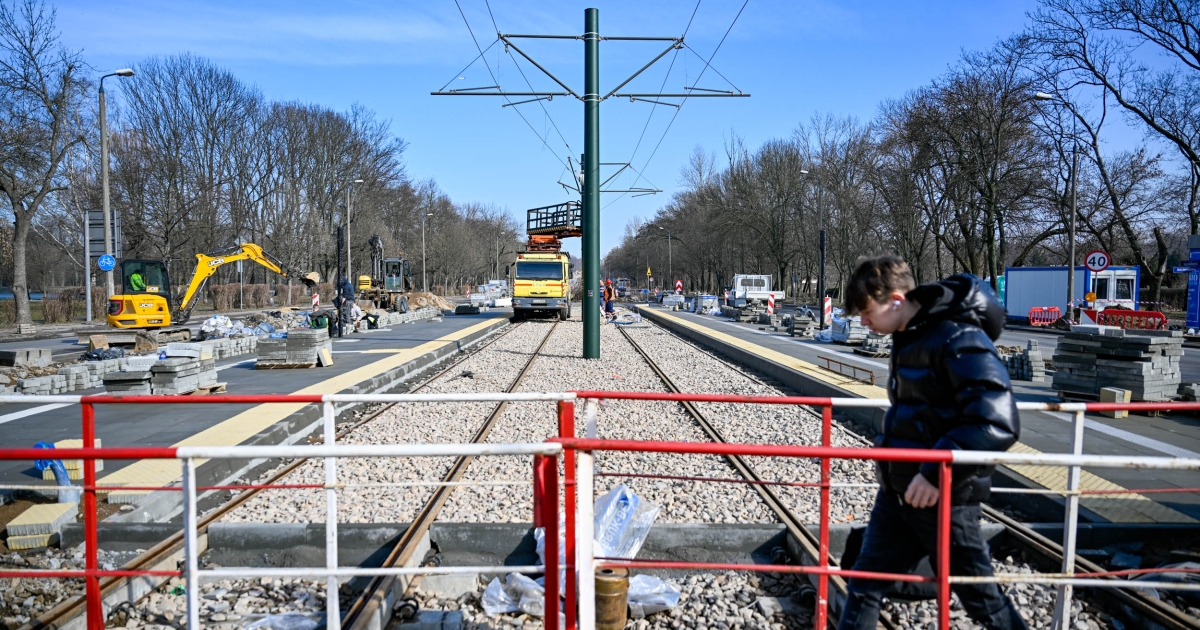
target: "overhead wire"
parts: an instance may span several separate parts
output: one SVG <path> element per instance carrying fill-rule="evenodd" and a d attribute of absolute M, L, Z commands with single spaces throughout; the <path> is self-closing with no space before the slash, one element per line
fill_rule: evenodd
<path fill-rule="evenodd" d="M 496 85 L 500 84 L 488 61 L 484 54 L 484 50 L 479 43 L 458 0 L 454 0 L 457 7 L 479 53 L 479 56 L 483 61 L 492 79 Z M 550 146 L 546 140 L 517 108 L 511 108 L 516 112 L 530 129 L 539 139 L 546 148 L 551 151 L 555 158 L 566 167 L 569 168 L 568 162 L 562 159 L 556 151 Z M 505 95 L 505 101 L 511 104 L 511 100 Z"/>
<path fill-rule="evenodd" d="M 644 138 L 649 125 L 657 108 L 651 107 L 645 123 L 629 159 L 630 168 L 639 174 L 639 179 L 635 179 L 633 183 L 627 187 L 631 189 L 641 178 L 641 173 L 632 168 L 632 163 L 635 158 L 637 153 Z M 678 50 L 676 50 L 672 58 L 659 90 L 660 94 L 663 91 L 672 71 L 678 56 Z M 702 0 L 697 0 L 696 4 L 681 37 L 685 38 L 690 29 Z M 602 209 L 606 208 L 622 198 L 629 193 L 622 193 L 607 204 L 603 205 Z"/>
<path fill-rule="evenodd" d="M 565 137 L 541 100 L 537 101 L 543 112 L 568 150 L 568 155 L 573 155 L 573 151 Z M 505 50 L 511 59 L 529 88 L 531 92 L 535 91 L 530 81 L 525 74 L 519 63 L 512 53 L 506 46 Z M 500 32 L 499 28 L 491 8 L 489 0 L 484 0 L 488 10 L 489 16 L 498 35 Z"/>
<path fill-rule="evenodd" d="M 750 0 L 745 0 L 738 12 L 715 49 L 698 75 L 696 80 L 693 84 L 697 84 L 704 74 L 707 69 L 711 66 L 711 62 L 721 47 L 748 4 Z M 678 116 L 682 109 L 682 105 L 687 102 L 688 97 L 684 96 L 680 103 L 680 107 L 676 110 L 655 147 L 650 156 L 643 165 L 642 170 L 644 171 L 648 166 L 657 152 L 674 122 Z M 639 173 L 639 179 L 635 179 L 630 188 L 636 185 L 641 177 Z M 618 198 L 603 207 L 606 208 L 620 198 Z"/>

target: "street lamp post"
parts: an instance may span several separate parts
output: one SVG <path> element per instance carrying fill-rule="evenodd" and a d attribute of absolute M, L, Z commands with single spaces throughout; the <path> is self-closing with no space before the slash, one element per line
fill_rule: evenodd
<path fill-rule="evenodd" d="M 1073 141 L 1072 156 L 1072 165 L 1070 173 L 1071 203 L 1071 215 L 1069 221 L 1069 233 L 1067 275 L 1068 284 L 1066 309 L 1066 316 L 1069 320 L 1074 321 L 1073 303 L 1075 298 L 1075 268 L 1076 254 L 1077 196 L 1078 143 L 1075 138 L 1076 132 L 1076 121 L 1075 113 L 1072 109 L 1072 137 Z M 1043 92 L 1037 92 L 1033 98 L 1038 101 L 1057 101 L 1070 109 L 1070 105 L 1064 100 Z"/>
<path fill-rule="evenodd" d="M 817 306 L 818 314 L 818 330 L 823 330 L 825 325 L 825 311 L 824 307 L 826 271 L 826 233 L 823 227 L 823 188 L 818 174 L 818 180 L 816 184 L 818 195 L 818 214 L 819 246 L 818 255 L 819 259 L 818 280 L 818 302 Z M 805 175 L 810 174 L 806 169 L 799 172 Z M 784 279 L 780 278 L 781 284 Z"/>
<path fill-rule="evenodd" d="M 663 230 L 667 232 L 668 239 L 668 273 L 669 277 L 668 282 L 671 282 L 675 280 L 673 274 L 672 249 L 671 240 L 672 242 L 672 232 L 664 227 L 659 226 L 658 230 Z"/>
<path fill-rule="evenodd" d="M 350 217 L 352 198 L 352 189 L 354 184 L 360 184 L 365 181 L 362 179 L 355 179 L 347 186 L 346 199 L 345 228 L 345 233 L 344 237 L 346 279 L 350 282 L 352 287 L 356 286 L 351 271 L 350 224 Z"/>
<path fill-rule="evenodd" d="M 126 68 L 101 76 L 98 96 L 102 157 L 101 155 L 104 242 L 105 254 L 112 257 L 114 247 L 110 214 L 108 165 L 108 138 L 106 120 L 106 98 L 104 88 L 104 79 L 112 76 L 125 77 L 134 76 L 134 70 Z M 106 297 L 112 297 L 115 292 L 113 275 L 112 270 L 107 270 L 105 274 Z M 91 261 L 87 261 L 89 274 Z M 89 305 L 91 298 L 90 293 L 88 299 Z"/>
<path fill-rule="evenodd" d="M 426 217 L 432 216 L 432 213 L 423 213 L 422 216 L 422 290 L 428 293 L 426 270 L 426 252 L 425 229 Z"/>

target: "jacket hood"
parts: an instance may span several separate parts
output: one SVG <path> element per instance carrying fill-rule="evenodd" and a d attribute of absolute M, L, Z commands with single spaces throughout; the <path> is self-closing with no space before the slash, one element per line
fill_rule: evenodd
<path fill-rule="evenodd" d="M 1002 333 L 1006 318 L 1006 311 L 988 286 L 979 278 L 970 274 L 958 274 L 935 283 L 918 286 L 906 296 L 920 304 L 920 309 L 905 329 L 919 328 L 929 323 L 948 320 L 974 325 L 982 329 L 994 343 Z"/>

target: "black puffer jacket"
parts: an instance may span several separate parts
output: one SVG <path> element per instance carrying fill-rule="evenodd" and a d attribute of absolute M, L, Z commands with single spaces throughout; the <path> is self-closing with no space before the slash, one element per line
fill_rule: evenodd
<path fill-rule="evenodd" d="M 1000 360 L 993 341 L 1001 335 L 1006 313 L 983 281 L 972 275 L 956 275 L 938 283 L 919 286 L 907 295 L 921 306 L 904 330 L 894 333 L 888 393 L 892 405 L 885 417 L 881 445 L 889 447 L 1005 451 L 1017 441 L 1019 433 L 1019 420 L 1006 367 Z M 953 468 L 953 503 L 960 504 L 986 500 L 993 467 L 957 466 Z M 928 481 L 938 486 L 938 464 L 881 463 L 881 483 L 902 496 L 918 469 Z"/>

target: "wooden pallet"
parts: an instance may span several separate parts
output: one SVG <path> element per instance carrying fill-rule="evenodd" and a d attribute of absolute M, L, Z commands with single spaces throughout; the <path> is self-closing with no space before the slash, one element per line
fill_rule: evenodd
<path fill-rule="evenodd" d="M 226 393 L 227 389 L 227 383 L 218 383 L 209 386 L 201 387 L 185 395 L 194 396 L 205 396 L 215 394 Z"/>
<path fill-rule="evenodd" d="M 317 366 L 316 362 L 308 363 L 268 363 L 256 362 L 255 367 L 256 370 L 261 369 L 302 369 L 313 368 Z"/>

